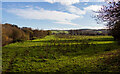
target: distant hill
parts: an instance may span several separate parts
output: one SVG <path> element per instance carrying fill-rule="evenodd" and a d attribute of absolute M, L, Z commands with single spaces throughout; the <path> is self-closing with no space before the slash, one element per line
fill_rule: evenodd
<path fill-rule="evenodd" d="M 108 29 L 78 29 L 74 30 L 51 30 L 52 34 L 65 34 L 78 35 L 110 35 L 110 33 Z"/>

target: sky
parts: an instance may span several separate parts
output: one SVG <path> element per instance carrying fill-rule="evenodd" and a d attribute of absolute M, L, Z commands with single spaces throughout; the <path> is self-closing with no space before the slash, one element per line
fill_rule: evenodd
<path fill-rule="evenodd" d="M 98 14 L 92 11 L 96 11 L 100 10 L 105 3 L 101 0 L 96 0 L 99 2 L 89 1 L 91 0 L 86 0 L 86 2 L 77 0 L 70 0 L 72 1 L 64 0 L 47 0 L 35 1 L 31 0 L 31 2 L 26 2 L 26 0 L 22 0 L 17 2 L 18 1 L 12 0 L 11 1 L 11 2 L 8 0 L 6 0 L 2 2 L 2 23 L 8 23 L 18 25 L 20 27 L 30 27 L 36 29 L 51 30 L 55 29 L 54 30 L 60 29 L 59 30 L 79 29 L 100 29 L 105 28 L 104 24 L 98 24 L 93 16 L 97 15 Z"/>
<path fill-rule="evenodd" d="M 2 2 L 0 0 L 0 23 L 2 23 Z"/>

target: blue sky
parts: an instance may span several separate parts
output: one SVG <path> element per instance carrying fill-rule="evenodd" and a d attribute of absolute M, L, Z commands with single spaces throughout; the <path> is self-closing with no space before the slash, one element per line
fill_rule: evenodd
<path fill-rule="evenodd" d="M 0 24 L 2 21 L 2 2 L 0 2 Z"/>
<path fill-rule="evenodd" d="M 40 2 L 3 2 L 2 5 L 2 22 L 5 23 L 9 23 L 18 25 L 20 27 L 29 27 L 42 29 L 46 30 L 57 29 L 63 29 L 61 30 L 68 29 L 84 29 L 82 28 L 96 29 L 104 28 L 106 27 L 102 24 L 97 24 L 94 18 L 91 17 L 97 14 L 92 11 L 96 11 L 100 9 L 104 3 L 105 2 L 59 2 L 61 1 L 55 2 L 55 0 L 53 2 L 49 0 L 50 1 Z"/>

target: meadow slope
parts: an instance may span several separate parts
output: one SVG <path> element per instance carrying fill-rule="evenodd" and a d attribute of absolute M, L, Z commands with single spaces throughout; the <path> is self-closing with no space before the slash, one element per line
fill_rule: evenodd
<path fill-rule="evenodd" d="M 29 72 L 33 71 L 40 72 L 120 72 L 119 69 L 120 71 L 120 46 L 114 41 L 112 36 L 78 36 L 60 35 L 51 35 L 41 39 L 30 40 L 23 42 L 19 42 L 10 44 L 3 47 L 2 54 L 3 60 L 2 58 L 3 64 L 2 62 L 3 68 L 3 72 Z"/>

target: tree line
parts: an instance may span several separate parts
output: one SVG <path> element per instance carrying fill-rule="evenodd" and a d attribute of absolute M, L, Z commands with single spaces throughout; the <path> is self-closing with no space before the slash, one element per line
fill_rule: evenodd
<path fill-rule="evenodd" d="M 27 40 L 32 40 L 38 38 L 42 38 L 46 36 L 46 35 L 50 35 L 51 33 L 51 31 L 49 30 L 41 30 L 35 29 L 33 30 L 32 28 L 24 27 L 21 28 L 16 25 L 5 23 L 6 24 L 2 24 L 2 46 L 6 45 L 10 43 L 19 42 Z"/>
<path fill-rule="evenodd" d="M 90 36 L 101 35 L 111 35 L 108 29 L 98 29 L 100 30 L 88 29 L 84 30 L 80 29 L 82 30 L 70 30 L 68 31 L 70 35 L 86 35 Z"/>

